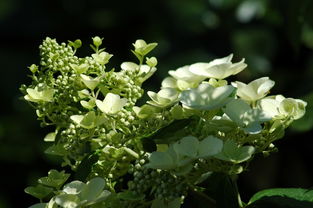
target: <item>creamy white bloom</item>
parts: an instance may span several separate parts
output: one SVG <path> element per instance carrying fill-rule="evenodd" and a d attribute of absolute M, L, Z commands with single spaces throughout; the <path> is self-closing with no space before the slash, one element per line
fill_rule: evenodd
<path fill-rule="evenodd" d="M 233 100 L 226 104 L 226 105 L 223 109 L 224 113 L 234 122 L 240 127 L 248 133 L 254 134 L 259 133 L 261 132 L 262 128 L 261 123 L 271 120 L 271 117 L 269 116 L 260 109 L 257 109 L 251 108 L 249 104 L 248 104 L 244 101 L 240 99 L 233 99 Z"/>
<path fill-rule="evenodd" d="M 113 55 L 106 52 L 102 52 L 98 54 L 92 54 L 93 59 L 98 63 L 102 65 L 104 65 L 108 63 L 110 58 L 113 56 Z"/>
<path fill-rule="evenodd" d="M 139 54 L 139 55 L 143 56 L 147 54 L 157 46 L 157 43 L 151 43 L 147 44 L 144 40 L 140 39 L 139 40 L 135 40 L 137 41 L 132 45 L 135 47 L 134 53 L 135 51 L 135 54 Z"/>
<path fill-rule="evenodd" d="M 263 77 L 253 81 L 248 84 L 247 84 L 237 81 L 235 83 L 231 83 L 237 88 L 237 95 L 244 100 L 251 102 L 253 102 L 260 99 L 264 97 L 268 94 L 270 89 L 274 86 L 275 82 L 267 77 Z"/>
<path fill-rule="evenodd" d="M 207 83 L 202 83 L 196 88 L 188 90 L 182 92 L 180 96 L 180 101 L 183 105 L 183 107 L 187 108 L 203 110 L 209 110 L 219 108 L 221 107 L 231 100 L 230 96 L 232 92 L 233 92 L 235 88 L 233 86 L 229 85 L 224 86 L 216 88 Z"/>
<path fill-rule="evenodd" d="M 103 112 L 107 114 L 114 114 L 121 110 L 125 105 L 127 103 L 127 99 L 125 98 L 120 98 L 120 96 L 112 93 L 108 93 L 102 102 L 101 100 L 96 100 L 96 104 L 99 109 Z"/>
<path fill-rule="evenodd" d="M 79 64 L 81 65 L 74 64 L 70 64 L 71 68 L 78 74 L 84 73 L 88 70 L 89 66 L 86 64 Z"/>
<path fill-rule="evenodd" d="M 131 62 L 123 62 L 121 65 L 121 69 L 124 71 L 132 71 L 138 73 L 138 80 L 141 82 L 143 82 L 152 76 L 155 72 L 157 70 L 156 67 L 151 67 L 147 65 L 144 65 L 144 64 L 140 66 L 135 63 Z"/>
<path fill-rule="evenodd" d="M 167 107 L 175 103 L 178 99 L 179 93 L 176 89 L 172 88 L 163 88 L 157 93 L 150 91 L 147 92 L 148 96 L 153 100 L 151 101 L 147 101 L 148 104 L 159 107 Z"/>
<path fill-rule="evenodd" d="M 223 146 L 223 142 L 222 140 L 218 138 L 213 136 L 209 136 L 204 139 L 200 141 L 196 137 L 192 136 L 186 136 L 177 142 L 173 144 L 173 147 L 176 153 L 180 155 L 185 156 L 192 158 L 200 158 L 209 157 L 217 154 L 222 151 Z"/>
<path fill-rule="evenodd" d="M 208 63 L 203 63 L 203 62 L 192 64 L 190 67 L 190 72 L 191 72 L 199 76 L 202 76 L 207 78 L 224 79 L 229 76 L 234 75 L 240 72 L 245 68 L 246 68 L 247 64 L 244 63 L 245 59 L 242 59 L 240 62 L 234 63 L 231 62 L 233 55 L 234 54 L 230 54 L 229 56 L 223 58 L 217 59 L 214 60 Z"/>
<path fill-rule="evenodd" d="M 188 82 L 198 83 L 202 81 L 207 77 L 199 75 L 198 75 L 191 72 L 190 70 L 190 66 L 188 65 L 181 67 L 175 70 L 170 70 L 168 73 L 177 80 L 182 80 Z"/>
<path fill-rule="evenodd" d="M 28 94 L 24 96 L 24 99 L 33 102 L 41 102 L 39 101 L 51 102 L 53 101 L 54 89 L 49 89 L 39 90 L 37 86 L 34 89 L 30 88 L 26 89 L 26 91 Z"/>
<path fill-rule="evenodd" d="M 164 88 L 178 88 L 177 84 L 177 80 L 175 78 L 171 77 L 167 77 L 162 81 L 161 86 L 162 90 Z"/>
<path fill-rule="evenodd" d="M 85 85 L 87 87 L 92 90 L 94 90 L 100 82 L 100 81 L 99 77 L 95 78 L 93 78 L 89 76 L 83 74 L 79 75 L 81 76 L 81 80 Z"/>
<path fill-rule="evenodd" d="M 282 118 L 291 117 L 294 119 L 298 119 L 302 117 L 305 113 L 305 108 L 307 104 L 305 101 L 299 99 L 287 98 L 281 95 L 275 95 L 277 96 L 272 96 L 261 99 L 258 104 L 261 109 L 268 115 L 272 116 L 274 119 L 278 119 Z"/>
<path fill-rule="evenodd" d="M 94 111 L 91 111 L 84 115 L 73 115 L 70 117 L 72 121 L 73 121 L 78 125 L 82 127 L 87 129 L 91 129 L 97 126 L 97 125 L 101 125 L 104 121 L 103 117 L 97 116 L 96 115 Z"/>

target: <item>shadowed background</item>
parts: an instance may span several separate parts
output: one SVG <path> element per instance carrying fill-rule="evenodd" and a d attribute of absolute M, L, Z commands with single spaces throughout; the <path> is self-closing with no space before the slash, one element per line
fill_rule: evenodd
<path fill-rule="evenodd" d="M 26 207 L 38 201 L 22 191 L 26 186 L 33 185 L 38 178 L 46 175 L 51 168 L 60 169 L 58 160 L 43 153 L 47 147 L 42 138 L 51 130 L 40 128 L 33 109 L 20 99 L 19 86 L 24 83 L 30 84 L 28 65 L 39 62 L 39 45 L 46 36 L 56 38 L 59 43 L 80 38 L 84 45 L 78 52 L 79 56 L 89 55 L 92 51 L 89 47 L 92 37 L 97 35 L 104 38 L 103 44 L 108 52 L 115 54 L 108 65 L 116 68 L 124 61 L 135 61 L 135 57 L 130 53 L 131 45 L 136 39 L 142 38 L 149 42 L 159 42 L 158 48 L 151 54 L 159 58 L 158 71 L 144 86 L 145 90 L 158 90 L 161 81 L 167 74 L 167 70 L 173 70 L 181 66 L 199 61 L 206 62 L 218 57 L 223 57 L 233 53 L 235 61 L 245 58 L 248 68 L 233 78 L 246 82 L 262 76 L 268 76 L 276 82 L 271 94 L 281 93 L 288 97 L 301 98 L 309 102 L 306 117 L 295 123 L 282 140 L 275 143 L 281 150 L 267 158 L 258 157 L 251 163 L 250 170 L 239 177 L 239 188 L 243 199 L 248 200 L 251 195 L 260 189 L 275 187 L 297 187 L 310 188 L 313 182 L 311 130 L 313 126 L 313 37 L 313 2 L 309 0 L 286 1 L 272 0 L 188 0 L 148 1 L 138 0 L 128 1 L 116 0 L 112 1 L 80 0 L 56 0 L 51 2 L 35 0 L 0 0 L 0 63 L 1 71 L 0 82 L 1 92 L 0 143 L 1 182 L 0 187 L 0 207 Z"/>

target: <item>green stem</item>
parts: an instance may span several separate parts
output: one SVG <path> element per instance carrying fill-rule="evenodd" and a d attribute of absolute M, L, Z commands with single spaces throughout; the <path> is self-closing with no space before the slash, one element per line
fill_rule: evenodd
<path fill-rule="evenodd" d="M 238 203 L 241 208 L 244 206 L 242 201 L 240 195 L 238 188 L 237 183 L 238 176 L 237 175 L 233 175 L 232 177 L 231 175 L 231 179 L 234 186 L 234 188 L 237 194 L 238 199 Z"/>

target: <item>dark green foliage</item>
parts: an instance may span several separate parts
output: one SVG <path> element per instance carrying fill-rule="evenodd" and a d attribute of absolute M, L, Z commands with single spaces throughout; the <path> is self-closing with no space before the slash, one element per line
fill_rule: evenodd
<path fill-rule="evenodd" d="M 248 208 L 302 208 L 306 208 L 313 207 L 313 192 L 312 190 L 296 188 L 278 188 L 274 189 L 269 189 L 261 191 L 257 193 L 250 199 L 249 206 L 246 207 Z"/>

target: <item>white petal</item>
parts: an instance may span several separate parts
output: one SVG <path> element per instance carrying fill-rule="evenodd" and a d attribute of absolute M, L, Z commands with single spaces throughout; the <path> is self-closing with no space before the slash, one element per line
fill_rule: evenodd
<path fill-rule="evenodd" d="M 138 69 L 138 65 L 136 63 L 130 62 L 123 62 L 121 65 L 121 69 L 125 71 L 132 71 Z"/>
<path fill-rule="evenodd" d="M 217 138 L 213 136 L 209 136 L 205 138 L 205 139 L 200 142 L 199 149 L 199 157 L 207 157 L 215 155 L 222 151 L 223 146 L 223 142 L 222 140 Z"/>

